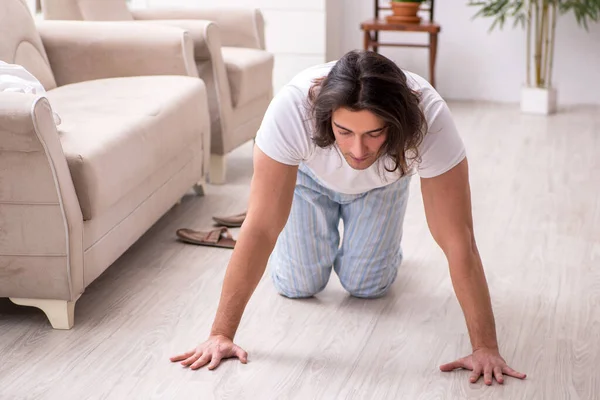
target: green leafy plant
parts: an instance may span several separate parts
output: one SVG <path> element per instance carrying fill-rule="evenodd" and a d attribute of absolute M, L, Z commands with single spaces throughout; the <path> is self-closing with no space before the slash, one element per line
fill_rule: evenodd
<path fill-rule="evenodd" d="M 600 0 L 471 0 L 469 5 L 481 8 L 473 17 L 484 17 L 493 18 L 493 22 L 490 27 L 490 31 L 498 27 L 502 29 L 507 19 L 514 19 L 514 27 L 521 26 L 526 29 L 527 85 L 542 88 L 550 88 L 552 84 L 552 73 L 555 43 L 556 25 L 558 16 L 566 13 L 573 12 L 578 24 L 588 30 L 588 21 L 598 22 L 600 15 Z M 530 65 L 533 60 L 533 71 Z M 532 44 L 534 48 L 532 56 Z M 531 76 L 533 75 L 533 86 Z"/>

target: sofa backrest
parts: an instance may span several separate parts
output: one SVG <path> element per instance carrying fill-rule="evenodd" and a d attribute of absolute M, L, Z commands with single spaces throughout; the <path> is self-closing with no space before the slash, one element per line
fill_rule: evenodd
<path fill-rule="evenodd" d="M 133 16 L 127 6 L 126 0 L 41 0 L 42 10 L 45 19 L 50 20 L 74 20 L 97 21 L 124 21 L 133 20 Z"/>
<path fill-rule="evenodd" d="M 0 60 L 10 64 L 17 64 L 22 66 L 37 78 L 42 84 L 47 91 L 56 87 L 56 82 L 48 60 L 46 52 L 43 46 L 41 38 L 36 28 L 35 22 L 27 5 L 24 0 L 0 0 Z"/>

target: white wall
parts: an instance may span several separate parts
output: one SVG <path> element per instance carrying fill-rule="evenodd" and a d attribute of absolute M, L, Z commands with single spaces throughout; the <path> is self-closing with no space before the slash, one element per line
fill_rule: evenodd
<path fill-rule="evenodd" d="M 519 28 L 512 30 L 512 20 L 502 31 L 487 32 L 492 20 L 484 19 L 471 19 L 477 9 L 466 5 L 466 0 L 437 0 L 436 5 L 436 19 L 443 28 L 440 36 L 436 71 L 437 87 L 441 94 L 448 99 L 477 99 L 506 102 L 519 102 L 520 86 L 525 81 L 525 32 Z M 590 25 L 589 33 L 578 27 L 573 16 L 569 14 L 561 17 L 557 25 L 557 37 L 553 81 L 559 92 L 559 103 L 564 104 L 600 104 L 600 24 Z M 344 6 L 340 16 L 343 20 L 342 50 L 346 51 L 362 47 L 362 33 L 359 27 L 361 21 L 372 17 L 372 1 L 358 0 L 344 0 Z M 427 77 L 427 49 L 400 49 L 387 47 L 379 49 L 381 53 L 393 59 L 402 67 Z M 423 34 L 393 33 L 386 37 L 418 42 L 426 38 Z"/>

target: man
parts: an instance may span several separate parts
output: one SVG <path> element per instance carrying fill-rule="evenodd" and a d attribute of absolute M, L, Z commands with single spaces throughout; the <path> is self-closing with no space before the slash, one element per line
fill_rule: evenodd
<path fill-rule="evenodd" d="M 499 354 L 492 309 L 487 284 L 473 234 L 467 161 L 464 148 L 446 104 L 436 91 L 422 78 L 402 71 L 391 60 L 372 52 L 352 51 L 337 61 L 311 68 L 297 75 L 272 101 L 257 135 L 254 153 L 254 170 L 247 214 L 225 276 L 220 302 L 210 337 L 194 350 L 170 358 L 194 369 L 207 365 L 209 369 L 216 368 L 223 358 L 237 357 L 245 364 L 248 354 L 232 342 L 244 309 L 269 263 L 273 284 L 280 294 L 289 298 L 311 297 L 323 290 L 334 269 L 343 287 L 352 295 L 363 299 L 384 296 L 394 281 L 402 260 L 401 239 L 411 173 L 419 173 L 427 219 L 432 235 L 447 257 L 454 289 L 464 313 L 473 348 L 471 355 L 441 367 L 446 372 L 460 367 L 472 370 L 471 381 L 476 382 L 482 374 L 487 385 L 495 378 L 501 384 L 504 374 L 523 379 L 525 375 L 512 370 Z M 345 226 L 341 248 L 338 226 L 340 218 Z"/>

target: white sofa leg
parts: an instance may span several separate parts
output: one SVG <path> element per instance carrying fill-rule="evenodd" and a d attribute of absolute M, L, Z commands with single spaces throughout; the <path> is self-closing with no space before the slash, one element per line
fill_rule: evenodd
<path fill-rule="evenodd" d="M 12 302 L 18 305 L 36 307 L 40 309 L 45 313 L 54 329 L 60 329 L 67 330 L 72 328 L 74 324 L 74 308 L 76 300 L 72 301 L 59 300 L 41 299 L 15 298 L 9 298 Z"/>
<path fill-rule="evenodd" d="M 209 177 L 210 183 L 218 185 L 225 183 L 226 171 L 226 155 L 221 155 L 211 154 L 210 162 L 210 166 Z"/>

